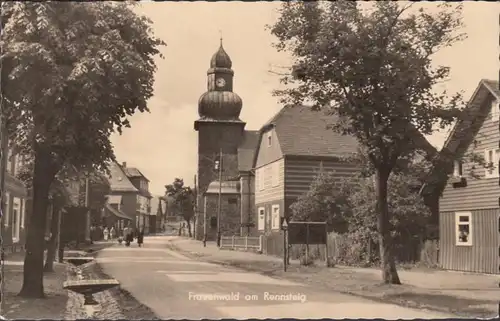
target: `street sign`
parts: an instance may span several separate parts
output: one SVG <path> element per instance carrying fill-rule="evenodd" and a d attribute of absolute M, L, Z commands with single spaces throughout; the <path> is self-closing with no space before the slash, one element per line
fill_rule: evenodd
<path fill-rule="evenodd" d="M 286 230 L 288 228 L 288 224 L 286 219 L 284 217 L 282 221 L 281 228 L 282 230 Z"/>

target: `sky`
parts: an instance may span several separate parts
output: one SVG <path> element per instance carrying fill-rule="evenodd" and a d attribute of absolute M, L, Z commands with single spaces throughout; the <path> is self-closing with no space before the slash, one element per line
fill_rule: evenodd
<path fill-rule="evenodd" d="M 164 186 L 171 183 L 176 177 L 184 178 L 185 185 L 193 185 L 197 164 L 197 133 L 192 125 L 198 117 L 198 99 L 206 90 L 206 76 L 211 56 L 218 50 L 221 34 L 225 50 L 232 59 L 234 73 L 234 91 L 243 99 L 243 107 L 240 118 L 247 123 L 246 129 L 257 129 L 282 107 L 272 95 L 272 91 L 280 87 L 279 77 L 269 70 L 280 71 L 279 66 L 289 66 L 290 57 L 284 53 L 279 53 L 271 45 L 275 39 L 264 26 L 277 21 L 279 2 L 140 2 L 137 12 L 151 18 L 155 35 L 168 43 L 161 51 L 166 58 L 157 60 L 158 69 L 155 76 L 155 92 L 149 103 L 150 113 L 137 113 L 130 118 L 131 128 L 125 129 L 122 135 L 116 134 L 112 137 L 115 153 L 119 162 L 126 162 L 129 167 L 137 167 L 150 181 L 150 191 L 155 195 L 164 195 Z M 451 79 L 446 85 L 446 89 L 451 92 L 464 91 L 464 97 L 468 99 L 482 78 L 498 80 L 498 33 L 499 5 L 494 2 L 463 2 L 464 10 L 463 15 L 467 39 L 436 54 L 433 63 L 451 67 Z M 439 149 L 443 144 L 447 131 L 429 136 L 429 141 Z"/>

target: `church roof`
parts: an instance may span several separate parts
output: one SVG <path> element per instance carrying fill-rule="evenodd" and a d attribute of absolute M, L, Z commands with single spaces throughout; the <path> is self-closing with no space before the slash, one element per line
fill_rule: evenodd
<path fill-rule="evenodd" d="M 259 141 L 259 131 L 244 131 L 243 139 L 238 149 L 238 167 L 239 171 L 250 171 L 253 167 L 253 161 Z"/>
<path fill-rule="evenodd" d="M 320 111 L 313 111 L 310 107 L 304 106 L 288 106 L 283 108 L 262 127 L 261 133 L 271 126 L 275 128 L 278 139 L 283 155 L 318 156 L 334 156 L 338 157 L 343 156 L 357 152 L 358 146 L 357 140 L 353 136 L 342 135 L 327 128 L 334 120 L 336 116 L 327 115 Z"/>
<path fill-rule="evenodd" d="M 220 46 L 217 52 L 213 55 L 211 59 L 210 66 L 212 68 L 224 68 L 231 69 L 232 65 L 232 62 L 229 56 L 224 49 L 222 43 L 222 38 L 221 41 Z"/>

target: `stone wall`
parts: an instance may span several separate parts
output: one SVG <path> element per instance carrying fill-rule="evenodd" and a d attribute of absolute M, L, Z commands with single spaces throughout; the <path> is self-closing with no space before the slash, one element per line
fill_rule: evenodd
<path fill-rule="evenodd" d="M 203 240 L 203 214 L 204 202 L 203 195 L 211 182 L 219 179 L 219 174 L 214 165 L 214 161 L 218 158 L 221 147 L 223 154 L 222 180 L 237 177 L 239 173 L 238 168 L 238 163 L 237 152 L 243 136 L 244 123 L 200 123 L 198 129 L 198 169 L 197 173 L 198 195 L 197 205 L 198 207 L 196 223 L 196 239 Z"/>
<path fill-rule="evenodd" d="M 221 200 L 220 230 L 222 236 L 227 236 L 240 235 L 240 226 L 241 222 L 240 217 L 240 200 L 239 195 L 233 195 L 222 195 Z M 218 204 L 218 195 L 216 194 L 205 196 L 206 206 L 205 208 L 206 212 L 206 220 L 207 240 L 211 241 L 215 241 L 217 236 L 217 226 L 216 224 Z M 203 239 L 203 219 L 201 219 L 201 229 L 201 239 Z M 216 223 L 212 225 L 213 221 Z"/>

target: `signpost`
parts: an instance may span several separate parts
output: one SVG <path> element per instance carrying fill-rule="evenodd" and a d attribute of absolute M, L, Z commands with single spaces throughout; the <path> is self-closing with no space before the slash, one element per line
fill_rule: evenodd
<path fill-rule="evenodd" d="M 281 228 L 283 231 L 283 235 L 284 245 L 283 247 L 284 251 L 283 256 L 284 272 L 288 271 L 287 270 L 287 261 L 288 248 L 287 244 L 288 232 L 287 234 L 288 228 L 288 223 L 286 219 L 283 216 L 281 224 Z"/>
<path fill-rule="evenodd" d="M 295 244 L 301 244 L 306 245 L 306 257 L 310 256 L 308 252 L 309 245 L 324 244 L 327 248 L 327 226 L 326 222 L 290 222 L 287 224 L 288 236 L 288 243 L 292 245 Z M 326 251 L 325 256 L 325 262 L 328 262 L 328 254 Z"/>

